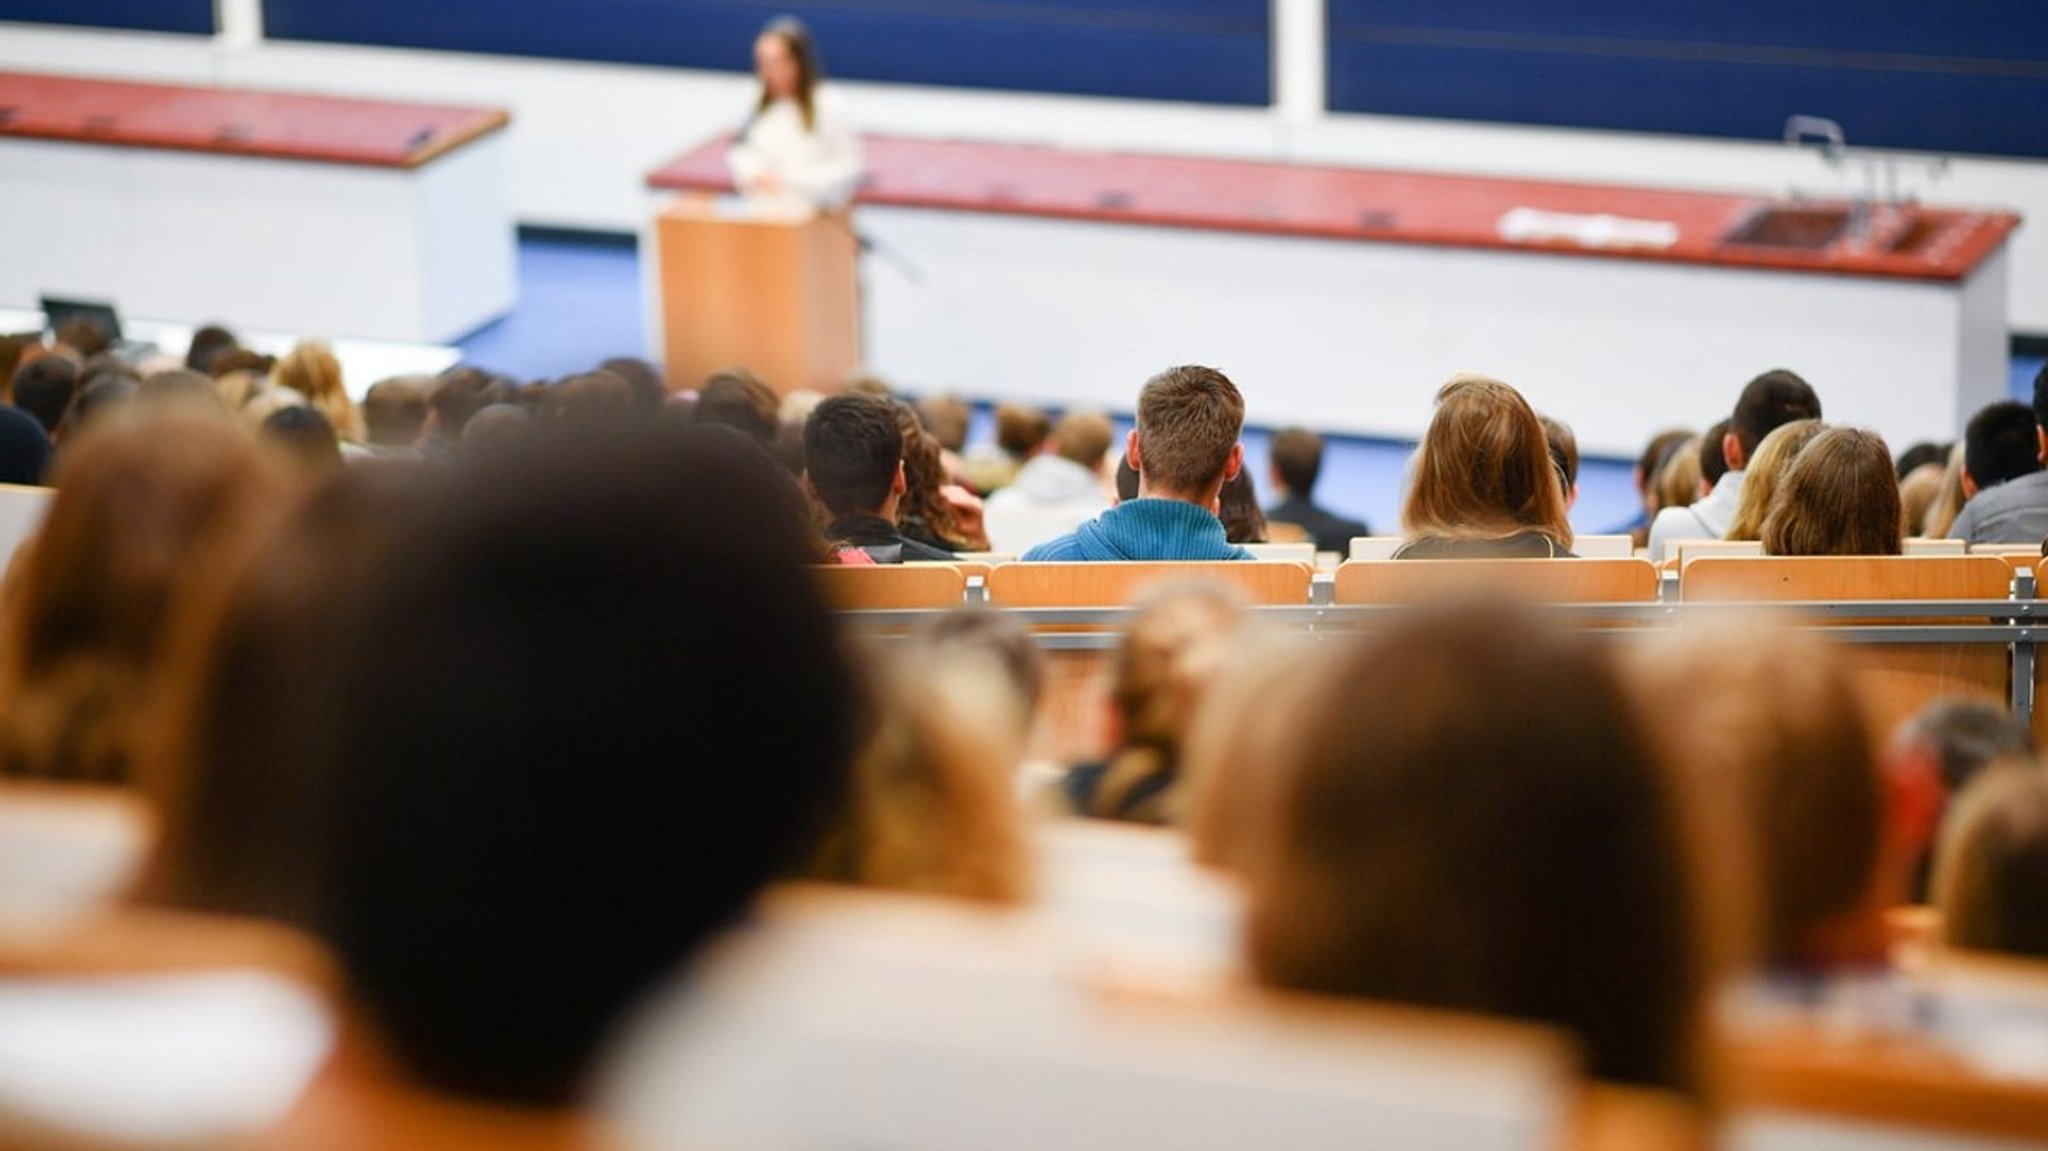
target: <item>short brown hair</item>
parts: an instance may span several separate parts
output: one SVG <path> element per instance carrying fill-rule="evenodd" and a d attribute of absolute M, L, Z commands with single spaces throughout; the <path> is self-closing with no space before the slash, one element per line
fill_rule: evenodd
<path fill-rule="evenodd" d="M 1324 448 L 1323 439 L 1310 429 L 1290 426 L 1275 433 L 1270 444 L 1269 452 L 1272 465 L 1290 495 L 1303 500 L 1308 498 L 1319 476 Z"/>
<path fill-rule="evenodd" d="M 1799 455 L 1781 481 L 1780 490 L 1764 520 L 1761 537 L 1766 555 L 1899 555 L 1902 550 L 1902 503 L 1888 447 L 1878 434 L 1859 428 L 1831 427 L 1815 437 Z"/>
<path fill-rule="evenodd" d="M 417 442 L 424 428 L 428 413 L 427 388 L 421 377 L 395 377 L 375 383 L 364 396 L 361 406 L 369 445 L 388 447 L 409 447 Z"/>
<path fill-rule="evenodd" d="M 1683 825 L 1646 726 L 1606 653 L 1590 640 L 1548 627 L 1528 609 L 1504 606 L 1477 613 L 1457 606 L 1405 616 L 1380 635 L 1348 640 L 1306 702 L 1298 751 L 1276 765 L 1273 834 L 1250 853 L 1247 939 L 1253 971 L 1267 985 L 1505 1016 L 1556 1025 L 1577 1034 L 1594 1078 L 1689 1091 L 1699 1089 L 1698 1040 L 1705 976 Z"/>
<path fill-rule="evenodd" d="M 1068 413 L 1059 421 L 1052 434 L 1058 442 L 1058 454 L 1062 458 L 1093 470 L 1100 468 L 1114 437 L 1114 426 L 1107 416 L 1094 412 Z"/>
<path fill-rule="evenodd" d="M 1557 470 L 1553 467 L 1543 426 L 1525 398 L 1510 385 L 1485 375 L 1459 374 L 1446 383 L 1437 393 L 1435 413 L 1417 452 L 1414 476 L 1402 510 L 1403 527 L 1410 538 L 1493 539 L 1533 529 L 1567 550 L 1573 539 Z"/>
<path fill-rule="evenodd" d="M 1140 392 L 1137 414 L 1141 475 L 1159 487 L 1176 491 L 1198 491 L 1218 482 L 1241 435 L 1245 404 L 1237 387 L 1219 370 L 1201 366 L 1172 367 L 1148 380 Z"/>
<path fill-rule="evenodd" d="M 1797 374 L 1787 369 L 1773 369 L 1757 376 L 1746 385 L 1739 398 L 1729 422 L 1729 431 L 1735 435 L 1746 460 L 1769 432 L 1793 420 L 1823 418 L 1821 402 L 1811 386 Z"/>
<path fill-rule="evenodd" d="M 1039 447 L 1050 432 L 1050 419 L 1044 411 L 1020 405 L 1002 404 L 995 409 L 996 442 L 1000 449 L 1011 456 L 1020 458 L 1028 455 Z"/>
<path fill-rule="evenodd" d="M 2008 760 L 1981 775 L 1964 790 L 1945 825 L 1937 861 L 1935 887 L 1937 904 L 1943 911 L 1943 939 L 1952 946 L 2048 959 L 2048 918 L 2040 910 L 2048 901 L 2048 773 L 2029 759 Z"/>

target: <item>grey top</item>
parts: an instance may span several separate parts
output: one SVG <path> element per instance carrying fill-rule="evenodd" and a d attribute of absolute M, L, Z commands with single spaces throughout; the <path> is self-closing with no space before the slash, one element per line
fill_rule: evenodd
<path fill-rule="evenodd" d="M 1994 487 L 1981 490 L 1967 502 L 1948 532 L 1948 538 L 1964 540 L 1970 544 L 2014 543 L 2039 544 L 2048 536 L 2048 470 L 2016 478 Z"/>

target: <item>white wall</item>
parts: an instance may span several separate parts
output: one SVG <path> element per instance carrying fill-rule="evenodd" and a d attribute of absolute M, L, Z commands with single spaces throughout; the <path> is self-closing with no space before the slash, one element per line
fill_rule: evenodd
<path fill-rule="evenodd" d="M 661 162 L 739 121 L 751 96 L 746 75 L 262 40 L 241 24 L 213 39 L 0 23 L 0 68 L 281 88 L 510 107 L 513 114 L 511 165 L 513 212 L 527 224 L 634 231 L 647 208 L 641 178 Z M 1273 109 L 1231 109 L 1158 102 L 948 90 L 865 83 L 842 85 L 854 115 L 869 131 L 1030 141 L 1070 145 L 1773 194 L 1850 194 L 1852 177 L 1828 171 L 1816 156 L 1772 144 L 1324 113 L 1300 75 L 1315 55 L 1307 47 L 1320 33 L 1302 0 L 1277 0 L 1281 103 Z M 1921 197 L 1930 202 L 2048 214 L 2048 162 L 1965 157 Z M 2048 224 L 2034 223 L 2015 236 L 2010 317 L 2017 330 L 2048 334 Z"/>

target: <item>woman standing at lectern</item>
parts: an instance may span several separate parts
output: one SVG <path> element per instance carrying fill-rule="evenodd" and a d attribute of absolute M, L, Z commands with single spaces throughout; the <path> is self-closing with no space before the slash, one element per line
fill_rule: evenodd
<path fill-rule="evenodd" d="M 761 89 L 757 104 L 728 152 L 728 163 L 736 185 L 748 197 L 797 200 L 820 210 L 841 206 L 850 199 L 863 173 L 860 140 L 838 106 L 834 93 L 820 87 L 821 75 L 816 51 L 807 28 L 797 19 L 785 17 L 772 21 L 755 41 L 754 54 Z"/>

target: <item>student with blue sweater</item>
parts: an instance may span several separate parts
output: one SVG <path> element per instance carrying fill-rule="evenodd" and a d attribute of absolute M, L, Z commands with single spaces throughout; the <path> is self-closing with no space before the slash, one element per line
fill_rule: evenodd
<path fill-rule="evenodd" d="M 1026 561 L 1196 561 L 1249 559 L 1249 552 L 1228 542 L 1217 512 L 1219 491 L 1242 468 L 1243 450 L 1239 441 L 1244 415 L 1243 399 L 1234 384 L 1216 369 L 1198 366 L 1170 367 L 1147 382 L 1139 395 L 1136 425 L 1125 448 L 1128 461 L 1139 477 L 1139 497 L 1116 505 L 1071 533 L 1032 547 L 1019 558 Z"/>

